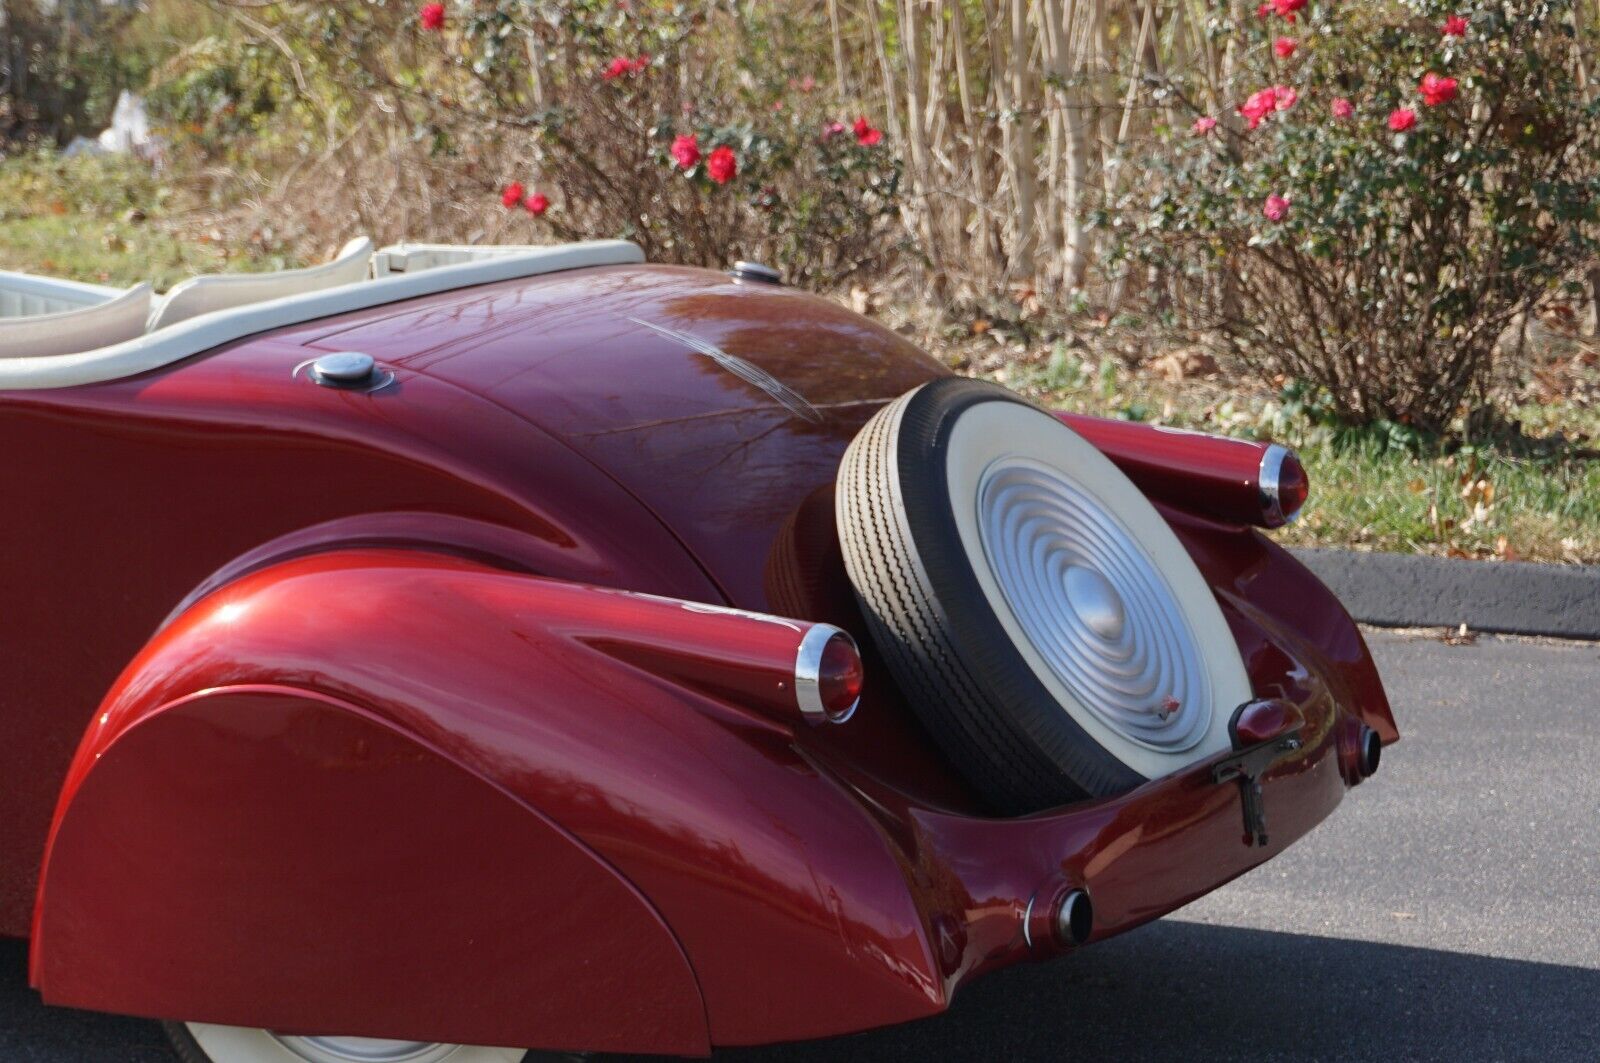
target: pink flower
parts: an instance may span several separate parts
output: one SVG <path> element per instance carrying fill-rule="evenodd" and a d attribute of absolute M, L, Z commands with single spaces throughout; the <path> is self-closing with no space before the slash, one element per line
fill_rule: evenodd
<path fill-rule="evenodd" d="M 702 158 L 696 134 L 683 134 L 677 136 L 673 141 L 669 150 L 672 157 L 680 169 L 688 170 L 695 166 Z"/>
<path fill-rule="evenodd" d="M 706 174 L 712 181 L 720 185 L 726 184 L 738 174 L 737 158 L 732 149 L 724 145 L 716 147 L 706 159 Z"/>
<path fill-rule="evenodd" d="M 847 127 L 841 122 L 834 121 L 827 124 L 823 129 L 822 138 L 827 141 L 833 137 L 844 133 Z"/>
<path fill-rule="evenodd" d="M 1262 120 L 1277 108 L 1276 89 L 1268 87 L 1252 94 L 1244 105 L 1239 107 L 1239 113 L 1247 119 L 1249 128 L 1253 130 L 1258 127 Z"/>
<path fill-rule="evenodd" d="M 524 206 L 528 213 L 536 217 L 541 217 L 547 212 L 551 204 L 549 198 L 541 192 L 534 192 L 525 199 Z"/>
<path fill-rule="evenodd" d="M 1280 59 L 1286 60 L 1293 56 L 1297 48 L 1297 43 L 1294 39 L 1287 37 L 1278 37 L 1273 44 L 1273 50 Z"/>
<path fill-rule="evenodd" d="M 799 80 L 797 87 L 802 93 L 811 93 L 816 89 L 817 85 L 815 76 L 807 75 Z"/>
<path fill-rule="evenodd" d="M 526 191 L 522 183 L 513 181 L 504 188 L 501 199 L 503 205 L 507 208 L 515 207 L 524 199 Z"/>
<path fill-rule="evenodd" d="M 858 143 L 864 146 L 871 146 L 879 144 L 882 140 L 882 131 L 871 126 L 865 116 L 857 117 L 853 127 L 853 131 Z"/>
<path fill-rule="evenodd" d="M 1284 85 L 1272 86 L 1272 91 L 1274 95 L 1275 109 L 1279 111 L 1286 111 L 1293 107 L 1298 100 L 1298 93 L 1294 88 Z"/>
<path fill-rule="evenodd" d="M 1281 222 L 1288 215 L 1290 208 L 1289 200 L 1274 192 L 1265 199 L 1263 206 L 1263 214 L 1272 222 Z"/>
<path fill-rule="evenodd" d="M 1449 37 L 1462 37 L 1466 36 L 1469 26 L 1467 19 L 1459 15 L 1450 15 L 1440 28 L 1441 35 Z"/>
<path fill-rule="evenodd" d="M 419 21 L 422 28 L 429 31 L 437 31 L 443 29 L 446 19 L 446 9 L 444 3 L 425 3 L 419 10 Z"/>
<path fill-rule="evenodd" d="M 1354 107 L 1351 101 L 1346 98 L 1340 97 L 1333 100 L 1331 106 L 1331 111 L 1335 119 L 1344 120 L 1351 118 L 1354 113 Z"/>
<path fill-rule="evenodd" d="M 1388 127 L 1395 132 L 1404 132 L 1413 128 L 1417 120 L 1416 112 L 1409 108 L 1400 108 L 1393 111 L 1388 118 Z"/>
<path fill-rule="evenodd" d="M 1304 8 L 1308 0 L 1273 0 L 1273 7 L 1277 14 L 1292 22 L 1295 18 L 1295 12 Z"/>
<path fill-rule="evenodd" d="M 1457 94 L 1458 82 L 1455 78 L 1442 76 L 1429 71 L 1422 79 L 1419 88 L 1425 104 L 1431 108 L 1450 102 Z"/>
<path fill-rule="evenodd" d="M 1259 5 L 1256 12 L 1258 18 L 1265 19 L 1273 13 L 1273 5 L 1271 0 L 1267 0 Z"/>
<path fill-rule="evenodd" d="M 1199 136 L 1203 136 L 1212 132 L 1218 123 L 1216 118 L 1208 116 L 1204 116 L 1197 119 L 1192 126 L 1192 134 Z"/>

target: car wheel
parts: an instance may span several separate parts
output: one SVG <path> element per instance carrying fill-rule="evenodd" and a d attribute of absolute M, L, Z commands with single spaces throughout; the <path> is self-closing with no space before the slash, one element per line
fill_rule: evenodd
<path fill-rule="evenodd" d="M 1022 814 L 1089 797 L 1113 796 L 1229 748 L 1228 723 L 1233 709 L 1250 698 L 1249 678 L 1215 596 L 1168 524 L 1137 487 L 1100 452 L 1049 413 L 996 385 L 950 377 L 924 386 L 887 405 L 864 426 L 843 457 L 837 489 L 839 532 L 848 572 L 873 636 L 889 668 L 950 760 L 997 812 Z"/>
<path fill-rule="evenodd" d="M 462 1046 L 395 1040 L 327 1036 L 319 1037 L 286 1035 L 260 1029 L 197 1023 L 170 1022 L 163 1024 L 179 1058 L 186 1063 L 522 1063 L 539 1057 L 520 1049 Z"/>

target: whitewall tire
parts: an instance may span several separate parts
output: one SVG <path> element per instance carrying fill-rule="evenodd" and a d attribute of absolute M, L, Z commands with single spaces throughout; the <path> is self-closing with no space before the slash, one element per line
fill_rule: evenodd
<path fill-rule="evenodd" d="M 429 1044 L 409 1041 L 327 1036 L 302 1037 L 249 1028 L 198 1023 L 166 1023 L 167 1032 L 184 1063 L 521 1063 L 530 1053 L 520 1049 Z"/>
<path fill-rule="evenodd" d="M 916 710 L 955 765 L 999 812 L 1025 813 L 1083 798 L 1115 795 L 1229 748 L 1228 723 L 1233 710 L 1252 696 L 1247 673 L 1216 598 L 1171 528 L 1138 488 L 1100 452 L 1053 416 L 996 385 L 950 377 L 924 386 L 886 406 L 862 429 L 842 460 L 836 509 L 846 565 L 876 644 Z"/>

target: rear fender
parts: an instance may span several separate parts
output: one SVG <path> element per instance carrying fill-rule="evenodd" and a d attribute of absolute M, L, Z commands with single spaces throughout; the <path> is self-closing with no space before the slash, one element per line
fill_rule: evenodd
<path fill-rule="evenodd" d="M 78 753 L 56 815 L 36 912 L 32 978 L 49 1003 L 295 1031 L 614 1051 L 705 1052 L 713 1044 L 815 1036 L 931 1014 L 947 1003 L 922 921 L 890 846 L 857 804 L 795 749 L 791 724 L 759 709 L 755 673 L 734 667 L 714 683 L 705 655 L 681 652 L 700 622 L 771 625 L 773 619 L 514 574 L 446 556 L 394 550 L 319 554 L 253 572 L 203 598 L 166 626 L 114 686 Z M 632 605 L 673 611 L 677 625 L 639 624 Z M 741 644 L 724 630 L 715 645 Z"/>

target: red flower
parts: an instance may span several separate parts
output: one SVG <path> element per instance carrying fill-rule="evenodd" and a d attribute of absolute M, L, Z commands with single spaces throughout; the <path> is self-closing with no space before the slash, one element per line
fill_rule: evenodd
<path fill-rule="evenodd" d="M 858 143 L 864 146 L 871 146 L 879 144 L 882 140 L 882 131 L 871 126 L 865 116 L 857 117 L 853 125 L 853 131 Z"/>
<path fill-rule="evenodd" d="M 1195 121 L 1192 127 L 1192 133 L 1198 136 L 1202 136 L 1210 134 L 1218 124 L 1217 119 L 1209 116 L 1202 116 Z"/>
<path fill-rule="evenodd" d="M 1388 124 L 1390 129 L 1396 132 L 1404 132 L 1413 128 L 1417 120 L 1416 112 L 1409 108 L 1401 108 L 1393 111 L 1388 118 Z"/>
<path fill-rule="evenodd" d="M 1259 5 L 1256 11 L 1257 17 L 1264 19 L 1268 17 L 1273 11 L 1273 5 L 1271 0 L 1267 0 Z"/>
<path fill-rule="evenodd" d="M 697 136 L 693 134 L 681 134 L 674 139 L 669 150 L 678 167 L 684 170 L 689 170 L 701 160 L 702 156 L 698 144 Z"/>
<path fill-rule="evenodd" d="M 1354 113 L 1354 107 L 1349 99 L 1341 97 L 1333 100 L 1331 106 L 1332 113 L 1335 119 L 1343 120 L 1351 118 Z"/>
<path fill-rule="evenodd" d="M 1455 78 L 1442 76 L 1429 71 L 1422 79 L 1419 88 L 1425 104 L 1430 107 L 1440 106 L 1451 101 L 1457 94 L 1458 82 Z"/>
<path fill-rule="evenodd" d="M 1291 86 L 1279 85 L 1272 88 L 1275 109 L 1279 111 L 1286 111 L 1293 107 L 1298 100 L 1298 92 Z"/>
<path fill-rule="evenodd" d="M 1295 19 L 1294 13 L 1304 8 L 1308 0 L 1273 0 L 1273 7 L 1277 14 L 1291 21 Z"/>
<path fill-rule="evenodd" d="M 504 206 L 510 208 L 517 206 L 524 199 L 526 191 L 522 183 L 513 181 L 504 188 L 501 199 Z"/>
<path fill-rule="evenodd" d="M 647 53 L 642 53 L 637 57 L 631 59 L 622 55 L 612 59 L 602 72 L 602 78 L 608 81 L 617 79 L 626 75 L 639 73 L 645 71 L 650 66 L 651 56 Z"/>
<path fill-rule="evenodd" d="M 1277 97 L 1275 89 L 1269 87 L 1252 94 L 1244 105 L 1238 109 L 1240 114 L 1248 120 L 1248 127 L 1253 130 L 1258 127 L 1262 120 L 1277 108 Z"/>
<path fill-rule="evenodd" d="M 1294 39 L 1287 37 L 1279 37 L 1274 41 L 1273 50 L 1280 59 L 1288 59 L 1293 56 L 1297 48 L 1297 43 Z"/>
<path fill-rule="evenodd" d="M 1263 214 L 1272 222 L 1281 222 L 1288 214 L 1290 210 L 1290 204 L 1288 200 L 1277 193 L 1272 193 L 1265 199 L 1263 206 Z"/>
<path fill-rule="evenodd" d="M 551 204 L 547 196 L 541 192 L 534 192 L 526 198 L 523 205 L 527 212 L 536 217 L 541 217 L 547 212 Z"/>
<path fill-rule="evenodd" d="M 738 170 L 737 157 L 732 149 L 724 145 L 715 148 L 706 159 L 706 173 L 711 180 L 720 185 L 727 183 L 737 176 Z"/>
<path fill-rule="evenodd" d="M 1440 28 L 1441 35 L 1452 37 L 1464 37 L 1467 33 L 1469 26 L 1467 19 L 1459 15 L 1451 15 Z"/>
<path fill-rule="evenodd" d="M 422 5 L 419 11 L 419 19 L 421 27 L 425 30 L 432 31 L 442 30 L 446 20 L 446 9 L 444 3 L 428 3 Z"/>

